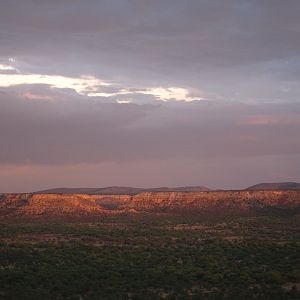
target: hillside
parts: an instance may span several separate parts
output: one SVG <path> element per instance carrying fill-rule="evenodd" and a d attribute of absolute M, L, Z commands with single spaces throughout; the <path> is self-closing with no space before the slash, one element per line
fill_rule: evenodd
<path fill-rule="evenodd" d="M 225 214 L 230 213 L 240 213 L 258 211 L 290 211 L 296 214 L 300 207 L 300 191 L 296 190 L 292 191 L 227 191 L 205 192 L 144 192 L 137 195 L 93 195 L 95 196 L 80 194 L 61 195 L 55 194 L 2 194 L 0 200 L 0 216 L 5 217 L 20 217 L 24 216 L 41 217 L 59 217 L 70 216 L 74 217 L 87 216 L 95 216 L 119 214 L 167 213 L 174 214 L 191 213 L 195 214 L 204 212 Z"/>
<path fill-rule="evenodd" d="M 172 187 L 165 187 L 143 188 L 120 186 L 110 186 L 112 187 L 94 188 L 56 188 L 38 191 L 33 194 L 75 194 L 98 195 L 135 195 L 146 192 L 192 192 L 213 191 L 205 186 L 194 186 Z M 255 185 L 249 187 L 244 190 L 298 190 L 300 190 L 300 183 L 292 182 L 280 182 L 278 183 L 259 183 Z"/>
<path fill-rule="evenodd" d="M 246 190 L 299 190 L 300 188 L 300 183 L 292 182 L 281 182 L 277 183 L 260 183 L 246 188 Z"/>
<path fill-rule="evenodd" d="M 189 186 L 169 188 L 169 187 L 145 188 L 126 187 L 118 186 L 110 186 L 112 187 L 96 188 L 57 188 L 39 191 L 35 192 L 37 194 L 77 194 L 100 195 L 135 195 L 144 192 L 157 192 L 178 191 L 187 192 L 192 191 L 196 192 L 201 191 L 209 191 L 210 189 L 206 187 L 202 186 Z"/>

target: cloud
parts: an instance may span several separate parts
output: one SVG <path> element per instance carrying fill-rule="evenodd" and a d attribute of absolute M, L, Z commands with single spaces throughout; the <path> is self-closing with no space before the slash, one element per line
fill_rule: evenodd
<path fill-rule="evenodd" d="M 0 72 L 3 71 L 14 71 L 17 70 L 13 67 L 9 65 L 0 64 Z"/>
<path fill-rule="evenodd" d="M 65 88 L 74 89 L 77 93 L 82 94 L 88 94 L 92 92 L 101 86 L 108 86 L 109 84 L 96 78 L 89 76 L 76 78 L 72 77 L 68 77 L 59 75 L 52 75 L 30 74 L 0 74 L 0 87 L 9 87 L 17 85 L 25 85 L 44 84 L 49 85 L 55 88 L 59 88 L 63 89 Z"/>
<path fill-rule="evenodd" d="M 178 88 L 174 87 L 166 88 L 158 87 L 160 88 L 153 88 L 142 91 L 138 91 L 135 93 L 139 93 L 148 95 L 152 95 L 163 101 L 171 100 L 182 101 L 186 101 L 186 102 L 198 100 L 203 100 L 203 98 L 199 97 L 191 97 L 188 90 L 183 88 Z"/>
<path fill-rule="evenodd" d="M 30 92 L 25 92 L 23 95 L 25 99 L 32 100 L 53 100 L 53 98 L 49 95 L 45 95 L 37 94 Z"/>
<path fill-rule="evenodd" d="M 28 87 L 39 84 L 44 85 L 48 85 L 52 88 L 63 89 L 72 89 L 81 95 L 85 95 L 91 97 L 106 97 L 106 98 L 124 95 L 126 96 L 142 94 L 153 96 L 155 99 L 165 101 L 173 100 L 180 101 L 190 101 L 201 100 L 204 98 L 198 97 L 191 97 L 188 90 L 183 88 L 175 87 L 166 88 L 162 87 L 154 88 L 148 88 L 140 90 L 135 88 L 120 87 L 111 82 L 101 80 L 92 76 L 68 77 L 60 75 L 53 75 L 31 74 L 22 73 L 19 69 L 17 74 L 0 74 L 0 87 L 4 88 L 22 85 L 28 85 Z M 7 65 L 0 65 L 0 71 L 2 66 L 2 70 L 18 70 Z M 31 93 L 27 93 L 28 99 L 33 98 L 41 100 L 46 97 L 36 97 Z M 110 87 L 114 89 L 114 91 L 100 91 L 104 87 Z M 121 101 L 127 101 L 125 100 L 116 100 Z"/>
<path fill-rule="evenodd" d="M 122 104 L 128 104 L 133 102 L 130 100 L 117 100 L 117 103 Z"/>
<path fill-rule="evenodd" d="M 278 99 L 287 101 L 299 99 L 300 94 L 297 84 L 300 78 L 300 37 L 299 22 L 300 2 L 296 0 L 286 2 L 277 0 L 271 1 L 244 1 L 230 0 L 225 3 L 217 0 L 205 1 L 192 0 L 188 1 L 122 1 L 91 1 L 84 5 L 79 1 L 73 1 L 71 10 L 68 1 L 54 1 L 41 3 L 37 6 L 33 1 L 27 0 L 1 1 L 0 19 L 1 59 L 15 58 L 22 70 L 31 74 L 61 75 L 76 78 L 82 74 L 89 74 L 96 78 L 104 78 L 109 82 L 119 83 L 123 88 L 153 89 L 175 87 L 204 92 L 203 98 L 214 97 L 244 101 L 258 101 Z"/>
<path fill-rule="evenodd" d="M 57 101 L 28 101 L 24 95 L 18 93 L 14 96 L 9 94 L 1 94 L 0 131 L 1 138 L 0 159 L 1 164 L 23 163 L 29 161 L 34 164 L 66 164 L 97 163 L 110 161 L 119 162 L 174 158 L 184 161 L 187 157 L 197 159 L 208 157 L 240 157 L 264 155 L 292 155 L 300 153 L 300 145 L 298 137 L 300 122 L 285 122 L 286 119 L 295 120 L 299 114 L 299 104 L 267 104 L 255 105 L 236 103 L 224 103 L 215 101 L 181 102 L 161 102 L 157 104 L 147 104 L 139 105 L 132 103 L 126 105 L 118 103 L 108 103 L 99 99 L 91 102 L 87 96 L 83 96 L 76 98 L 67 94 L 59 95 L 59 89 L 57 94 L 50 97 L 57 97 Z M 45 90 L 41 95 L 46 96 L 48 91 Z M 266 115 L 270 121 L 265 122 Z M 265 124 L 269 126 L 252 126 Z"/>
<path fill-rule="evenodd" d="M 13 0 L 0 2 L 0 170 L 0 186 L 35 186 L 41 177 L 41 184 L 64 182 L 68 184 L 132 184 L 155 185 L 159 183 L 173 185 L 218 183 L 225 186 L 245 186 L 259 180 L 299 180 L 299 162 L 300 68 L 300 2 L 296 0 L 284 1 L 208 0 L 122 1 L 93 0 L 86 2 L 75 0 L 46 1 Z"/>
<path fill-rule="evenodd" d="M 149 88 L 140 90 L 138 89 L 128 89 L 124 88 L 119 91 L 112 93 L 103 92 L 89 93 L 88 96 L 110 97 L 124 95 L 128 96 L 141 94 L 153 96 L 155 99 L 165 101 L 175 100 L 176 101 L 184 101 L 186 102 L 202 100 L 205 98 L 199 97 L 193 97 L 189 95 L 189 91 L 185 88 L 173 87 L 163 88 L 165 87 L 158 87 L 156 88 Z M 118 104 L 119 103 L 129 100 L 117 100 Z"/>
<path fill-rule="evenodd" d="M 300 124 L 300 122 L 299 115 L 295 114 L 287 115 L 289 116 L 283 115 L 271 115 L 265 114 L 267 115 L 254 115 L 241 120 L 241 124 L 243 124 L 257 126 L 279 125 L 298 124 Z"/>
<path fill-rule="evenodd" d="M 30 191 L 53 186 L 78 186 L 131 185 L 150 186 L 161 185 L 204 184 L 214 187 L 243 187 L 261 180 L 298 180 L 300 175 L 297 164 L 300 154 L 300 144 L 299 139 L 300 123 L 296 121 L 300 112 L 299 103 L 276 103 L 246 104 L 241 102 L 207 101 L 178 102 L 174 101 L 156 101 L 146 104 L 129 103 L 125 100 L 119 103 L 107 102 L 105 98 L 93 98 L 76 94 L 65 93 L 60 89 L 51 89 L 47 86 L 31 86 L 31 92 L 23 93 L 29 86 L 19 86 L 17 90 L 11 87 L 0 92 L 0 175 L 0 191 Z"/>

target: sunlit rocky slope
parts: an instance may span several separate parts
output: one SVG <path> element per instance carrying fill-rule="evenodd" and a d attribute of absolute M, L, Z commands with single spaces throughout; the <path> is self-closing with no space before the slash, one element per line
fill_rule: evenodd
<path fill-rule="evenodd" d="M 145 192 L 135 195 L 96 195 L 74 194 L 63 195 L 59 194 L 2 194 L 0 200 L 0 215 L 2 218 L 11 217 L 61 217 L 100 216 L 116 214 L 168 213 L 176 214 L 185 213 L 231 213 L 235 212 L 240 213 L 261 211 L 290 212 L 296 215 L 300 210 L 300 190 L 288 190 L 286 191 L 225 191 L 203 192 Z"/>

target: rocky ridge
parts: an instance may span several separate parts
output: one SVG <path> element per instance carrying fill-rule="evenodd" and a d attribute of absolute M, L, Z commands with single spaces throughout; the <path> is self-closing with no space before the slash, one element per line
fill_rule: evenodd
<path fill-rule="evenodd" d="M 172 187 L 162 187 L 148 188 L 144 188 L 117 186 L 109 186 L 111 187 L 97 188 L 57 188 L 39 191 L 34 194 L 77 194 L 100 195 L 136 195 L 143 192 L 168 192 L 172 191 L 183 192 L 190 192 L 209 191 L 210 189 L 204 186 L 194 186 Z"/>
<path fill-rule="evenodd" d="M 294 182 L 278 182 L 276 183 L 260 183 L 249 187 L 245 190 L 300 190 L 300 183 Z"/>
<path fill-rule="evenodd" d="M 34 217 L 99 216 L 116 214 L 149 213 L 180 213 L 223 212 L 221 213 L 255 211 L 264 209 L 289 210 L 296 213 L 300 211 L 300 190 L 290 190 L 288 191 L 225 191 L 203 192 L 144 192 L 137 195 L 96 195 L 74 194 L 63 195 L 59 194 L 2 194 L 0 197 L 0 216 L 3 218 L 12 216 L 19 217 Z"/>

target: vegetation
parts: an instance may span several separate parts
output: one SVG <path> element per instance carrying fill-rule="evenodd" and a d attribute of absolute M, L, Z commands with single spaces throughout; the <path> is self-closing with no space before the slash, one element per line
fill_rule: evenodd
<path fill-rule="evenodd" d="M 165 217 L 131 218 L 122 217 L 90 222 L 48 223 L 33 222 L 0 224 L 0 299 L 161 299 L 299 299 L 300 266 L 299 228 L 297 222 L 291 219 L 274 217 L 238 217 L 214 220 L 187 216 L 177 218 Z"/>

